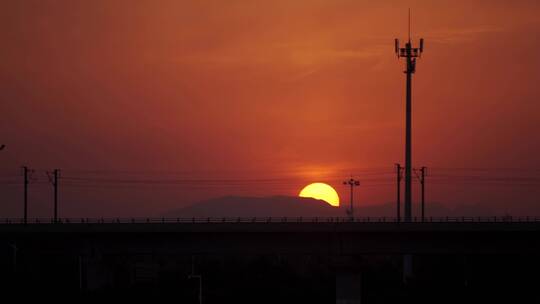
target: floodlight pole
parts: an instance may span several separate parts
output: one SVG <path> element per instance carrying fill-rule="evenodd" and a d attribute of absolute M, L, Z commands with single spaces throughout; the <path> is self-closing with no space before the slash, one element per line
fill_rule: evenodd
<path fill-rule="evenodd" d="M 353 195 L 353 188 L 360 185 L 360 183 L 358 180 L 354 180 L 352 177 L 348 180 L 343 182 L 344 185 L 349 185 L 350 187 L 350 208 L 351 209 L 347 210 L 347 214 L 352 218 L 354 217 L 354 213 L 353 200 L 354 196 Z"/>

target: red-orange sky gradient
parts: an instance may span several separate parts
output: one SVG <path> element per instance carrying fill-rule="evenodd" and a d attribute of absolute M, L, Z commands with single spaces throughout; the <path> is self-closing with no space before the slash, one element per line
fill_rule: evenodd
<path fill-rule="evenodd" d="M 365 185 L 357 189 L 359 204 L 381 204 L 395 201 L 393 164 L 404 160 L 404 65 L 394 54 L 393 39 L 407 37 L 407 7 L 413 10 L 413 39 L 426 38 L 425 54 L 418 63 L 413 85 L 413 159 L 415 166 L 428 166 L 434 177 L 449 174 L 469 176 L 487 171 L 455 171 L 448 168 L 491 168 L 488 174 L 504 177 L 515 174 L 536 177 L 540 172 L 540 3 L 536 1 L 365 1 L 354 0 L 240 1 L 104 1 L 39 0 L 33 1 L 3 1 L 0 5 L 0 142 L 8 146 L 0 155 L 2 174 L 0 216 L 21 217 L 22 185 L 10 183 L 19 180 L 21 164 L 36 169 L 36 182 L 30 186 L 30 216 L 50 216 L 53 195 L 42 170 L 60 168 L 64 176 L 121 180 L 238 179 L 236 183 L 203 182 L 190 184 L 82 184 L 60 187 L 61 216 L 110 216 L 153 215 L 206 198 L 224 195 L 296 195 L 303 186 L 316 181 L 332 183 L 345 203 L 349 189 L 339 183 L 353 174 Z M 452 206 L 458 204 L 479 204 L 503 212 L 540 215 L 540 183 L 501 184 L 457 182 L 428 183 L 428 200 Z M 415 184 L 415 205 L 420 196 Z M 492 168 L 516 168 L 520 170 L 496 170 Z"/>

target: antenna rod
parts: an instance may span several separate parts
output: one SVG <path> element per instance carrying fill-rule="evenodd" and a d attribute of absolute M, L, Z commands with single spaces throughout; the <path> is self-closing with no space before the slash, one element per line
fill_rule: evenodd
<path fill-rule="evenodd" d="M 408 39 L 410 43 L 411 40 L 411 10 L 409 7 L 408 12 Z"/>

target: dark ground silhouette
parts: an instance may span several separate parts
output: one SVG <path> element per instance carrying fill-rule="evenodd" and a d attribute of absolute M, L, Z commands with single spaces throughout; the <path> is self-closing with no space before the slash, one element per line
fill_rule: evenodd
<path fill-rule="evenodd" d="M 394 303 L 398 301 L 409 303 L 510 303 L 526 299 L 530 302 L 540 299 L 536 286 L 537 274 L 540 270 L 540 261 L 536 256 L 512 255 L 458 255 L 414 256 L 415 277 L 405 285 L 401 278 L 402 256 L 379 255 L 340 257 L 302 256 L 247 256 L 241 257 L 219 256 L 155 256 L 150 254 L 137 256 L 104 256 L 104 260 L 114 271 L 106 287 L 91 290 L 88 282 L 79 280 L 78 259 L 67 256 L 28 256 L 20 261 L 20 267 L 15 274 L 3 267 L 2 276 L 2 294 L 6 297 L 24 294 L 24 299 L 37 298 L 59 299 L 73 297 L 90 302 L 97 300 L 156 300 L 173 299 L 181 303 L 197 303 L 198 283 L 188 278 L 193 266 L 195 272 L 203 276 L 203 301 L 207 303 L 335 303 L 335 273 L 360 273 L 362 303 Z"/>

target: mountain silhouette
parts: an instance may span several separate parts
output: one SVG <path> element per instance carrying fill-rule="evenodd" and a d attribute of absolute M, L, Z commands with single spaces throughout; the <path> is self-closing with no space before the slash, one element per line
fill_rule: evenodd
<path fill-rule="evenodd" d="M 327 217 L 344 216 L 345 214 L 341 208 L 333 207 L 324 201 L 310 198 L 283 196 L 259 197 L 250 197 L 227 196 L 203 201 L 202 201 L 186 207 L 168 212 L 164 215 L 170 217 Z"/>

